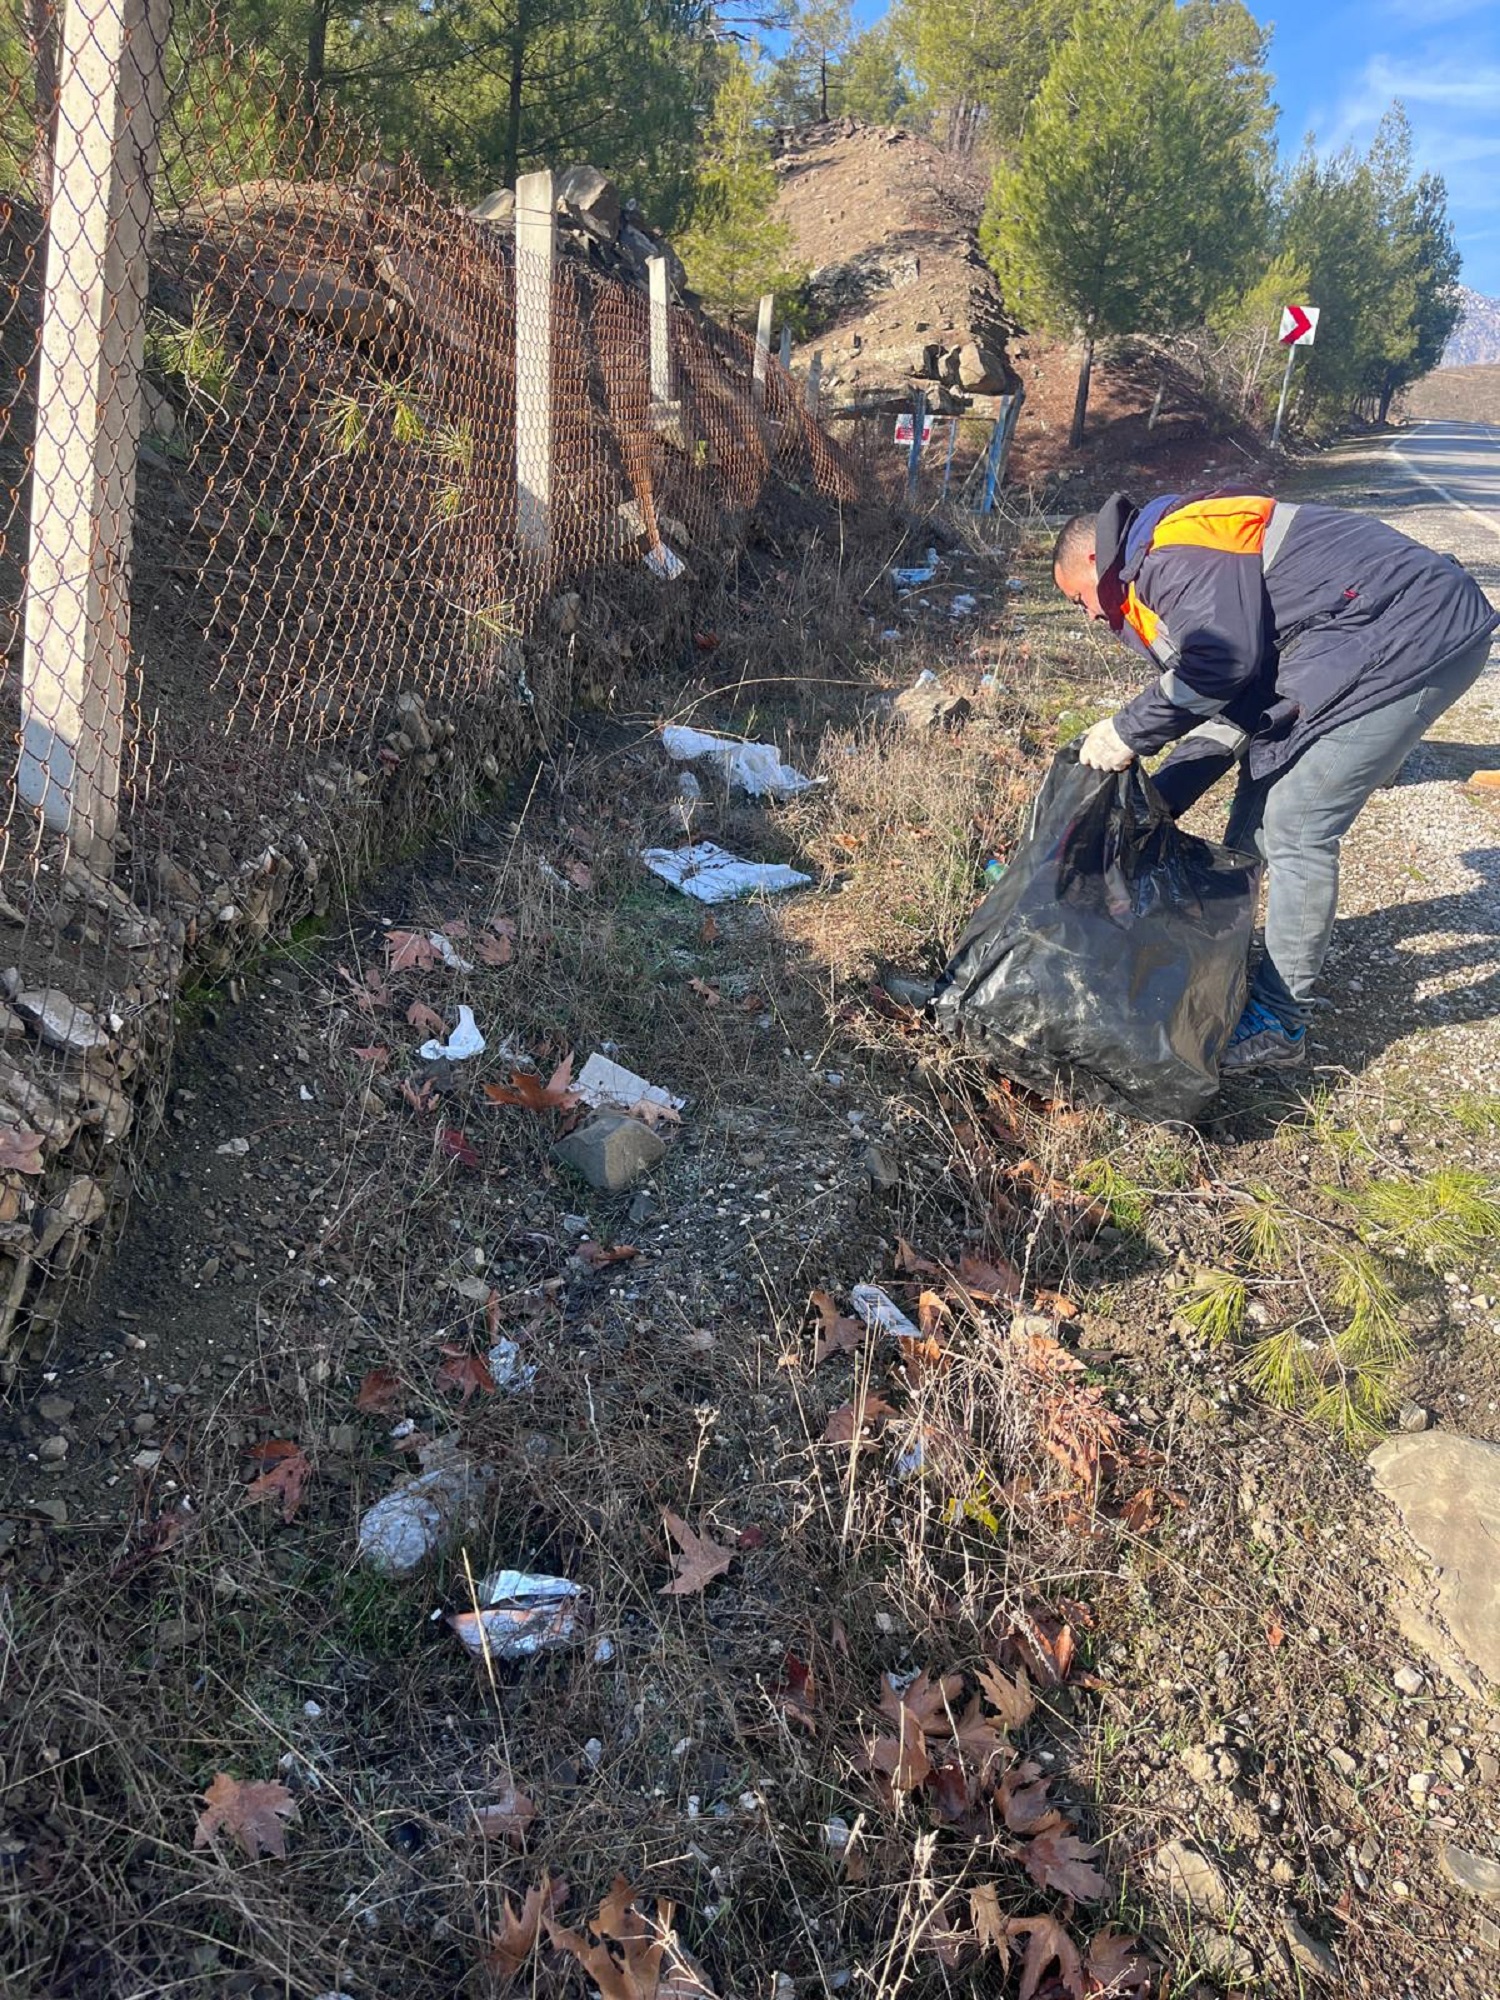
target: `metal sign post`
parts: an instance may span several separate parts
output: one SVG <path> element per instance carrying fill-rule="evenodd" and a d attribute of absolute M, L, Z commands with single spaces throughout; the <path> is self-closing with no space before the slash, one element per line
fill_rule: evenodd
<path fill-rule="evenodd" d="M 1283 311 L 1278 341 L 1288 349 L 1287 361 L 1269 448 L 1275 451 L 1279 443 L 1296 352 L 1299 347 L 1314 345 L 1320 308 L 1288 304 Z"/>

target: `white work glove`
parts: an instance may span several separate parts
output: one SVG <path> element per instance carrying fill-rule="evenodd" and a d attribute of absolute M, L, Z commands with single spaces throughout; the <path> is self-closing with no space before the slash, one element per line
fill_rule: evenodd
<path fill-rule="evenodd" d="M 1135 753 L 1121 738 L 1112 719 L 1106 719 L 1097 723 L 1084 735 L 1079 748 L 1079 761 L 1087 767 L 1104 772 L 1119 772 L 1128 767 L 1135 759 Z"/>

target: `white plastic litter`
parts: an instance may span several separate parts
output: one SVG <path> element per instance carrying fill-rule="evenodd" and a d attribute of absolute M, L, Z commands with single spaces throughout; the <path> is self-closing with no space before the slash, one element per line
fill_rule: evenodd
<path fill-rule="evenodd" d="M 568 1579 L 505 1569 L 482 1580 L 477 1587 L 478 1609 L 452 1614 L 447 1623 L 471 1653 L 507 1659 L 530 1658 L 543 1650 L 574 1642 L 587 1631 L 590 1607 L 586 1591 Z"/>
<path fill-rule="evenodd" d="M 977 598 L 970 594 L 958 594 L 951 602 L 949 608 L 951 617 L 956 620 L 961 620 L 973 614 L 977 605 Z"/>
<path fill-rule="evenodd" d="M 718 904 L 752 893 L 774 893 L 812 885 L 810 877 L 785 865 L 754 863 L 740 860 L 709 842 L 677 850 L 648 849 L 641 856 L 648 870 L 686 895 L 706 904 Z"/>
<path fill-rule="evenodd" d="M 933 580 L 939 567 L 936 548 L 929 548 L 924 562 L 918 565 L 892 568 L 889 573 L 894 584 L 900 592 L 919 588 Z"/>
<path fill-rule="evenodd" d="M 881 1288 L 866 1284 L 853 1287 L 850 1297 L 855 1311 L 867 1324 L 899 1339 L 917 1341 L 922 1338 L 919 1329 L 895 1304 Z"/>
<path fill-rule="evenodd" d="M 523 1362 L 520 1348 L 515 1341 L 501 1337 L 490 1350 L 487 1356 L 487 1365 L 497 1389 L 516 1391 L 531 1387 L 539 1371 L 536 1364 Z"/>
<path fill-rule="evenodd" d="M 685 1100 L 672 1094 L 597 1051 L 589 1057 L 573 1086 L 576 1093 L 592 1108 L 615 1107 L 629 1111 L 643 1101 L 676 1111 L 683 1109 Z"/>
<path fill-rule="evenodd" d="M 428 942 L 437 953 L 446 967 L 464 974 L 474 971 L 473 963 L 465 959 L 457 952 L 450 939 L 440 931 L 429 932 Z"/>
<path fill-rule="evenodd" d="M 373 1568 L 389 1576 L 410 1575 L 447 1543 L 456 1531 L 469 1527 L 491 1479 L 488 1472 L 459 1455 L 402 1483 L 369 1508 L 359 1522 L 358 1552 Z"/>
<path fill-rule="evenodd" d="M 486 1047 L 485 1038 L 478 1027 L 472 1010 L 467 1005 L 459 1005 L 459 1020 L 446 1042 L 433 1038 L 421 1045 L 418 1052 L 421 1059 L 428 1061 L 444 1060 L 461 1061 L 483 1053 Z"/>
<path fill-rule="evenodd" d="M 812 789 L 815 781 L 782 762 L 774 745 L 733 739 L 679 725 L 667 725 L 662 732 L 663 747 L 675 761 L 686 762 L 707 758 L 720 768 L 728 780 L 755 797 L 787 798 Z"/>
<path fill-rule="evenodd" d="M 674 581 L 685 572 L 686 563 L 663 541 L 647 552 L 643 560 L 644 567 L 654 575 L 665 581 Z"/>
<path fill-rule="evenodd" d="M 680 797 L 687 800 L 699 800 L 702 796 L 702 789 L 697 778 L 691 771 L 685 770 L 678 775 L 677 788 Z"/>

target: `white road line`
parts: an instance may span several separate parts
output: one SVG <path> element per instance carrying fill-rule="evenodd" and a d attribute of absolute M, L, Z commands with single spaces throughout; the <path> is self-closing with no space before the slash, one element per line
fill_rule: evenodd
<path fill-rule="evenodd" d="M 1460 499 L 1445 486 L 1421 469 L 1393 445 L 1390 454 L 1417 479 L 1436 492 L 1454 508 L 1474 518 L 1500 540 L 1500 522 L 1493 516 Z"/>

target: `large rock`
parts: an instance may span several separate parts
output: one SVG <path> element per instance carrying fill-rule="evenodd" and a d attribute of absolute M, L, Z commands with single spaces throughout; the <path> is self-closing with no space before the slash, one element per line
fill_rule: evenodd
<path fill-rule="evenodd" d="M 555 1150 L 559 1158 L 601 1192 L 618 1192 L 628 1187 L 663 1156 L 666 1145 L 647 1124 L 624 1113 L 601 1111 L 557 1144 Z"/>
<path fill-rule="evenodd" d="M 1159 1847 L 1148 1865 L 1148 1872 L 1155 1886 L 1170 1899 L 1199 1917 L 1220 1918 L 1228 1914 L 1231 1906 L 1230 1889 L 1217 1865 L 1199 1849 L 1185 1842 L 1170 1839 Z"/>
<path fill-rule="evenodd" d="M 515 216 L 515 195 L 511 188 L 503 187 L 490 192 L 468 211 L 474 220 L 504 229 L 513 228 Z"/>
<path fill-rule="evenodd" d="M 958 350 L 957 367 L 958 385 L 968 394 L 995 395 L 1006 393 L 1010 378 L 1004 361 L 974 341 L 969 341 Z"/>
<path fill-rule="evenodd" d="M 1451 1843 L 1445 1843 L 1441 1857 L 1442 1870 L 1449 1880 L 1468 1893 L 1490 1903 L 1500 1904 L 1500 1861 L 1465 1850 Z"/>
<path fill-rule="evenodd" d="M 1464 1656 L 1493 1683 L 1500 1684 L 1500 1447 L 1443 1430 L 1387 1438 L 1371 1453 L 1369 1461 L 1376 1486 L 1395 1505 L 1405 1529 L 1435 1571 L 1438 1611 Z"/>
<path fill-rule="evenodd" d="M 622 216 L 622 203 L 618 189 L 608 177 L 592 165 L 580 164 L 566 169 L 555 181 L 555 200 L 558 211 L 565 216 L 575 220 L 605 243 L 614 243 L 619 235 Z"/>

